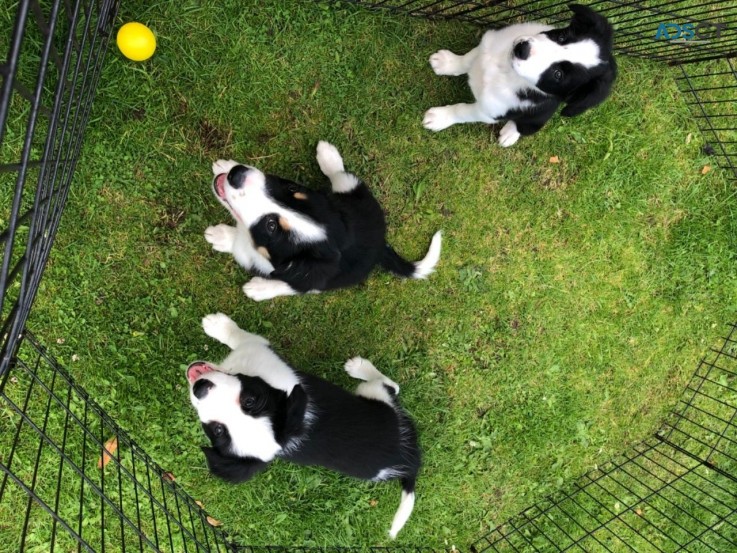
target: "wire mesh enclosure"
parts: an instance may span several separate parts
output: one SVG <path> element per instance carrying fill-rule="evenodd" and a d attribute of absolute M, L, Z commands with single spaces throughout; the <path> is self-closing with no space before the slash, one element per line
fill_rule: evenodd
<path fill-rule="evenodd" d="M 242 546 L 229 539 L 199 505 L 117 425 L 24 328 L 63 212 L 117 10 L 118 0 L 22 0 L 10 9 L 11 20 L 0 20 L 3 40 L 0 44 L 0 239 L 3 253 L 0 269 L 0 531 L 11 537 L 14 551 L 242 551 L 248 553 L 294 551 L 307 553 L 316 549 Z M 722 345 L 703 360 L 672 416 L 660 432 L 617 459 L 579 479 L 569 490 L 536 504 L 484 536 L 471 547 L 475 551 L 607 551 L 716 552 L 737 551 L 737 430 L 737 328 L 732 327 Z M 712 155 L 737 178 L 737 72 L 733 58 L 737 50 L 737 2 L 666 0 L 642 2 L 599 0 L 587 4 L 607 15 L 616 28 L 616 47 L 620 53 L 659 61 L 674 66 L 674 76 L 706 140 L 705 153 Z M 348 0 L 361 5 L 425 17 L 457 19 L 491 27 L 532 19 L 561 23 L 569 18 L 567 2 L 539 1 Z M 372 551 L 419 551 L 415 548 L 361 548 Z M 351 548 L 322 548 L 337 553 Z"/>
<path fill-rule="evenodd" d="M 707 141 L 703 152 L 715 157 L 719 165 L 730 172 L 737 182 L 737 73 L 733 59 L 737 54 L 737 3 L 714 0 L 695 2 L 691 0 L 595 0 L 584 3 L 607 17 L 615 29 L 614 43 L 617 53 L 635 57 L 657 60 L 676 67 L 674 75 L 691 111 Z M 459 20 L 490 28 L 495 28 L 519 22 L 540 20 L 556 25 L 563 25 L 570 20 L 569 0 L 527 1 L 391 0 L 347 0 L 374 9 L 382 9 L 408 15 L 433 19 Z"/>
<path fill-rule="evenodd" d="M 0 167 L 0 219 L 4 226 L 0 239 L 3 255 L 0 269 L 0 374 L 6 371 L 15 351 L 49 254 L 71 182 L 117 7 L 116 0 L 70 2 L 66 1 L 42 2 L 33 0 L 19 2 L 13 21 L 1 21 L 2 36 L 11 38 L 0 45 Z"/>
<path fill-rule="evenodd" d="M 721 346 L 703 359 L 671 417 L 658 433 L 621 457 L 584 476 L 566 491 L 532 506 L 483 537 L 471 549 L 477 552 L 537 551 L 541 552 L 592 551 L 729 552 L 737 549 L 737 327 L 733 325 Z"/>
<path fill-rule="evenodd" d="M 0 502 L 1 524 L 15 539 L 12 550 L 19 551 L 229 551 L 230 546 L 222 532 L 210 522 L 205 511 L 174 482 L 173 476 L 162 469 L 96 404 L 44 350 L 31 334 L 26 333 L 12 368 L 4 374 L 0 383 Z"/>

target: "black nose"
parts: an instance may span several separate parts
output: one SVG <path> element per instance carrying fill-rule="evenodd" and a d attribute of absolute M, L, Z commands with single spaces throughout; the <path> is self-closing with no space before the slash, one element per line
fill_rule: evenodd
<path fill-rule="evenodd" d="M 516 44 L 513 49 L 513 53 L 518 59 L 525 60 L 527 59 L 530 53 L 530 45 L 528 41 L 523 41 Z"/>
<path fill-rule="evenodd" d="M 208 392 L 214 385 L 212 381 L 202 378 L 199 380 L 197 380 L 193 386 L 192 392 L 197 399 L 202 399 L 206 396 Z"/>
<path fill-rule="evenodd" d="M 241 188 L 245 182 L 246 176 L 248 172 L 248 168 L 242 165 L 237 165 L 230 170 L 227 177 L 228 181 L 232 188 L 237 189 Z"/>

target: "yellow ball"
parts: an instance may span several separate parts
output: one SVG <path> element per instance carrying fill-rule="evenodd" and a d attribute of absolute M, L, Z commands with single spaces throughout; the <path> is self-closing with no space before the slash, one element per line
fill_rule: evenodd
<path fill-rule="evenodd" d="M 156 48 L 156 40 L 154 35 L 148 27 L 138 22 L 130 22 L 125 24 L 119 29 L 116 39 L 117 44 L 122 54 L 126 57 L 134 61 L 143 61 L 149 59 L 153 54 Z"/>

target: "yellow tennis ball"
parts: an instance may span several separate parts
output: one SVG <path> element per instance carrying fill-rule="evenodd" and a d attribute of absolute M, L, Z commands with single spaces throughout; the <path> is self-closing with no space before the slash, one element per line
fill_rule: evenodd
<path fill-rule="evenodd" d="M 119 29 L 116 39 L 117 44 L 122 54 L 126 57 L 134 61 L 143 61 L 149 59 L 153 54 L 156 48 L 156 40 L 152 31 L 146 26 L 137 22 L 130 22 L 125 24 Z"/>

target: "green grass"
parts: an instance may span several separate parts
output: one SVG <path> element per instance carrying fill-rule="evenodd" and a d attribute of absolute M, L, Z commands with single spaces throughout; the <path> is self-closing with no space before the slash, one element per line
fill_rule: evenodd
<path fill-rule="evenodd" d="M 435 77 L 426 61 L 440 47 L 463 52 L 478 43 L 479 31 L 469 26 L 391 17 L 333 3 L 231 2 L 124 3 L 119 21 L 141 20 L 157 33 L 159 49 L 151 61 L 137 65 L 111 50 L 102 77 L 75 182 L 29 325 L 92 395 L 145 449 L 244 544 L 382 544 L 399 499 L 398 485 L 355 482 L 326 471 L 278 463 L 248 484 L 232 487 L 209 477 L 199 447 L 206 442 L 189 402 L 183 368 L 193 359 L 222 357 L 226 351 L 203 334 L 199 320 L 207 313 L 223 310 L 248 330 L 265 335 L 292 364 L 347 386 L 355 385 L 340 369 L 349 356 L 364 355 L 401 384 L 404 404 L 417 420 L 425 456 L 415 511 L 398 543 L 467 547 L 479 534 L 654 431 L 675 401 L 701 355 L 734 316 L 737 303 L 735 189 L 722 171 L 700 172 L 714 161 L 701 153 L 702 141 L 666 66 L 620 57 L 620 76 L 611 98 L 600 108 L 569 121 L 557 117 L 538 134 L 506 150 L 496 146 L 495 128 L 465 124 L 434 135 L 420 126 L 424 109 L 470 98 L 464 79 Z M 379 272 L 355 290 L 253 303 L 240 290 L 248 276 L 227 256 L 212 251 L 201 235 L 206 227 L 229 219 L 209 190 L 211 160 L 232 157 L 317 187 L 326 187 L 313 156 L 320 138 L 337 144 L 349 169 L 364 178 L 387 210 L 391 243 L 408 258 L 421 258 L 434 231 L 444 230 L 444 249 L 437 273 L 424 282 L 405 282 Z"/>

